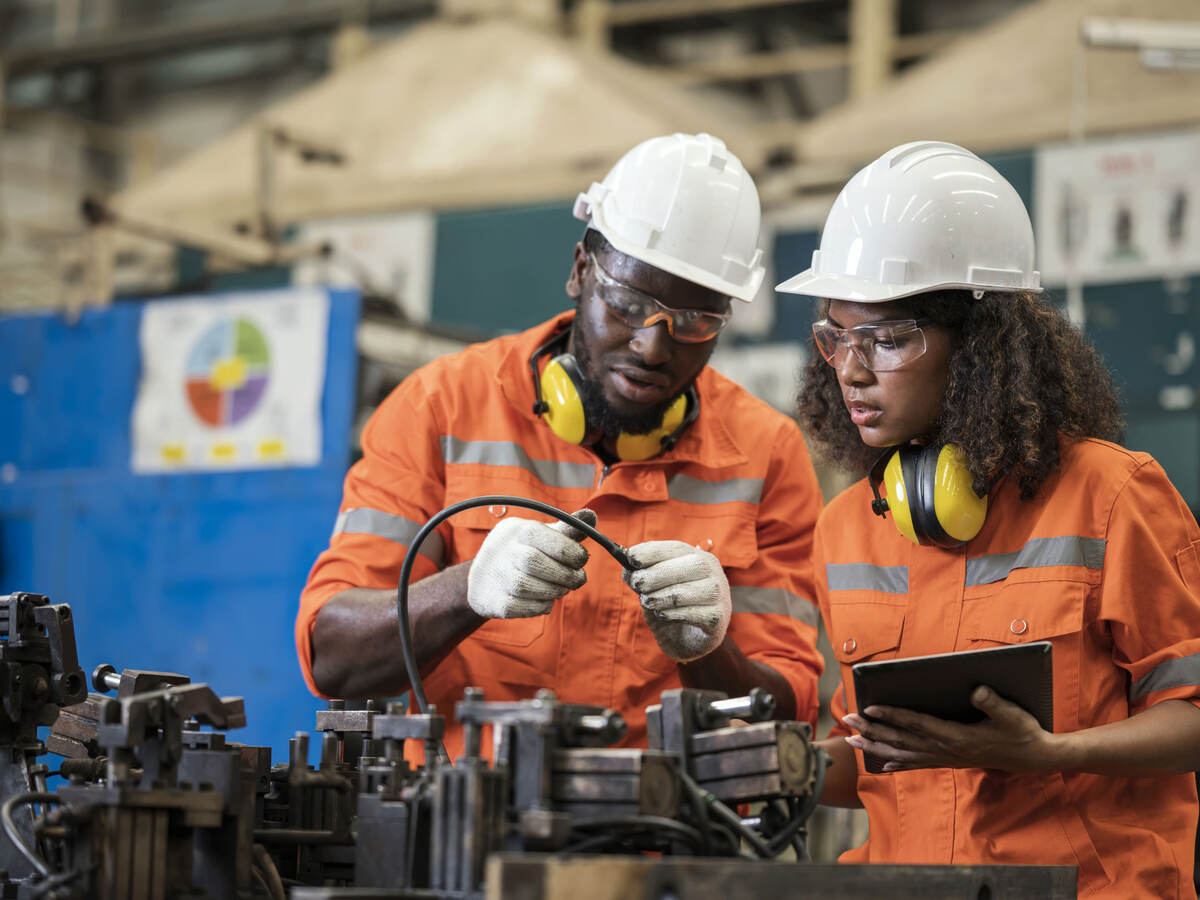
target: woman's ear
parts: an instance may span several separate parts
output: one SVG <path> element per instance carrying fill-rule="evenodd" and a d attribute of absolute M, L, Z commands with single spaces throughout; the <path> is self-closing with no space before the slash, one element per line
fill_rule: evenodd
<path fill-rule="evenodd" d="M 583 289 L 582 284 L 583 274 L 588 263 L 586 250 L 582 242 L 577 242 L 574 249 L 573 264 L 565 288 L 566 295 L 574 302 L 578 303 L 582 296 Z"/>

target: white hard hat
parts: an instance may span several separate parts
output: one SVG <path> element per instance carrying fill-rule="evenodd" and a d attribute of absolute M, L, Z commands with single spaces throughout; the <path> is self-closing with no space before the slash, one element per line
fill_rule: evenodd
<path fill-rule="evenodd" d="M 600 232 L 617 251 L 697 284 L 744 301 L 752 300 L 764 278 L 763 253 L 759 247 L 760 205 L 756 187 L 738 158 L 718 139 L 706 134 L 676 134 L 649 139 L 627 152 L 600 183 L 595 183 L 575 200 L 574 215 Z"/>
<path fill-rule="evenodd" d="M 776 291 L 860 302 L 882 302 L 932 290 L 953 289 L 1000 291 L 1041 291 L 1039 274 L 1034 268 L 1034 240 L 1029 215 L 1017 192 L 994 168 L 964 148 L 949 143 L 924 141 L 897 146 L 854 175 L 841 191 L 825 222 L 819 250 L 813 252 L 811 267 L 778 285 Z"/>

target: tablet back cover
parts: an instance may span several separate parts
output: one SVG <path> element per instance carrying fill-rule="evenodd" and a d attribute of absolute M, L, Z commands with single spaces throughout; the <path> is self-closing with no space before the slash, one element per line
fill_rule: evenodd
<path fill-rule="evenodd" d="M 859 712 L 873 704 L 903 708 L 957 722 L 972 723 L 983 719 L 985 715 L 970 703 L 970 695 L 978 685 L 988 685 L 1001 696 L 1019 705 L 1034 716 L 1044 730 L 1053 731 L 1052 651 L 1050 641 L 1041 641 L 987 649 L 863 663 L 852 667 Z M 882 761 L 870 754 L 864 754 L 867 772 L 882 772 Z"/>

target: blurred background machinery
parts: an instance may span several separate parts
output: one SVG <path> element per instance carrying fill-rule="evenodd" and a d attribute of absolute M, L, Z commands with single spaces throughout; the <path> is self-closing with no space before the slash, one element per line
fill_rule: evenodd
<path fill-rule="evenodd" d="M 148 665 L 210 678 L 225 664 L 245 697 L 251 739 L 270 744 L 316 708 L 297 680 L 289 624 L 306 569 L 326 541 L 359 427 L 388 391 L 417 366 L 477 339 L 523 328 L 565 307 L 562 286 L 578 231 L 570 201 L 637 140 L 672 131 L 708 131 L 723 137 L 754 173 L 763 199 L 768 288 L 736 316 L 712 363 L 778 408 L 789 411 L 812 317 L 808 302 L 775 297 L 768 285 L 807 265 L 833 194 L 850 173 L 888 147 L 918 137 L 957 141 L 985 155 L 1017 188 L 1033 214 L 1044 282 L 1112 365 L 1129 420 L 1128 446 L 1155 454 L 1193 510 L 1200 511 L 1200 286 L 1200 12 L 1193 0 L 267 0 L 8 0 L 0 5 L 0 413 L 9 440 L 0 451 L 0 591 L 34 584 L 74 604 L 91 656 L 117 659 L 144 648 Z M 331 287 L 317 464 L 150 475 L 131 471 L 130 422 L 144 368 L 139 328 L 151 298 L 297 290 L 311 284 Z M 812 855 L 824 860 L 862 839 L 862 818 L 821 812 L 813 819 Z M 818 471 L 827 495 L 845 484 L 834 472 Z"/>

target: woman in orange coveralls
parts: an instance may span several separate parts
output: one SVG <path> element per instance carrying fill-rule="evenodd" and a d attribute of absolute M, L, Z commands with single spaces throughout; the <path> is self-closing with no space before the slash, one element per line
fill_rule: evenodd
<path fill-rule="evenodd" d="M 828 804 L 866 807 L 870 838 L 841 861 L 923 864 L 1028 864 L 1077 866 L 1079 897 L 1195 898 L 1192 876 L 1198 801 L 1192 773 L 1200 763 L 1200 528 L 1154 459 L 1118 446 L 1122 422 L 1107 370 L 1080 333 L 1040 297 L 1029 216 L 1014 190 L 992 167 L 959 146 L 924 141 L 897 147 L 854 176 L 831 210 L 812 266 L 778 288 L 821 298 L 812 356 L 800 397 L 801 420 L 817 450 L 845 468 L 866 472 L 888 447 L 905 447 L 918 462 L 903 472 L 909 497 L 920 488 L 915 478 L 957 474 L 987 500 L 986 515 L 968 528 L 927 504 L 910 524 L 895 481 L 875 474 L 851 486 L 825 507 L 817 528 L 813 559 L 821 610 L 844 678 L 832 702 L 835 725 L 824 747 L 835 757 L 823 798 Z M 891 707 L 857 708 L 850 667 L 858 662 L 985 648 L 1045 639 L 1053 644 L 1054 732 L 983 686 L 970 699 L 987 717 L 965 726 Z M 892 494 L 886 519 L 872 511 L 873 486 Z M 861 750 L 885 760 L 883 774 L 866 773 Z"/>

